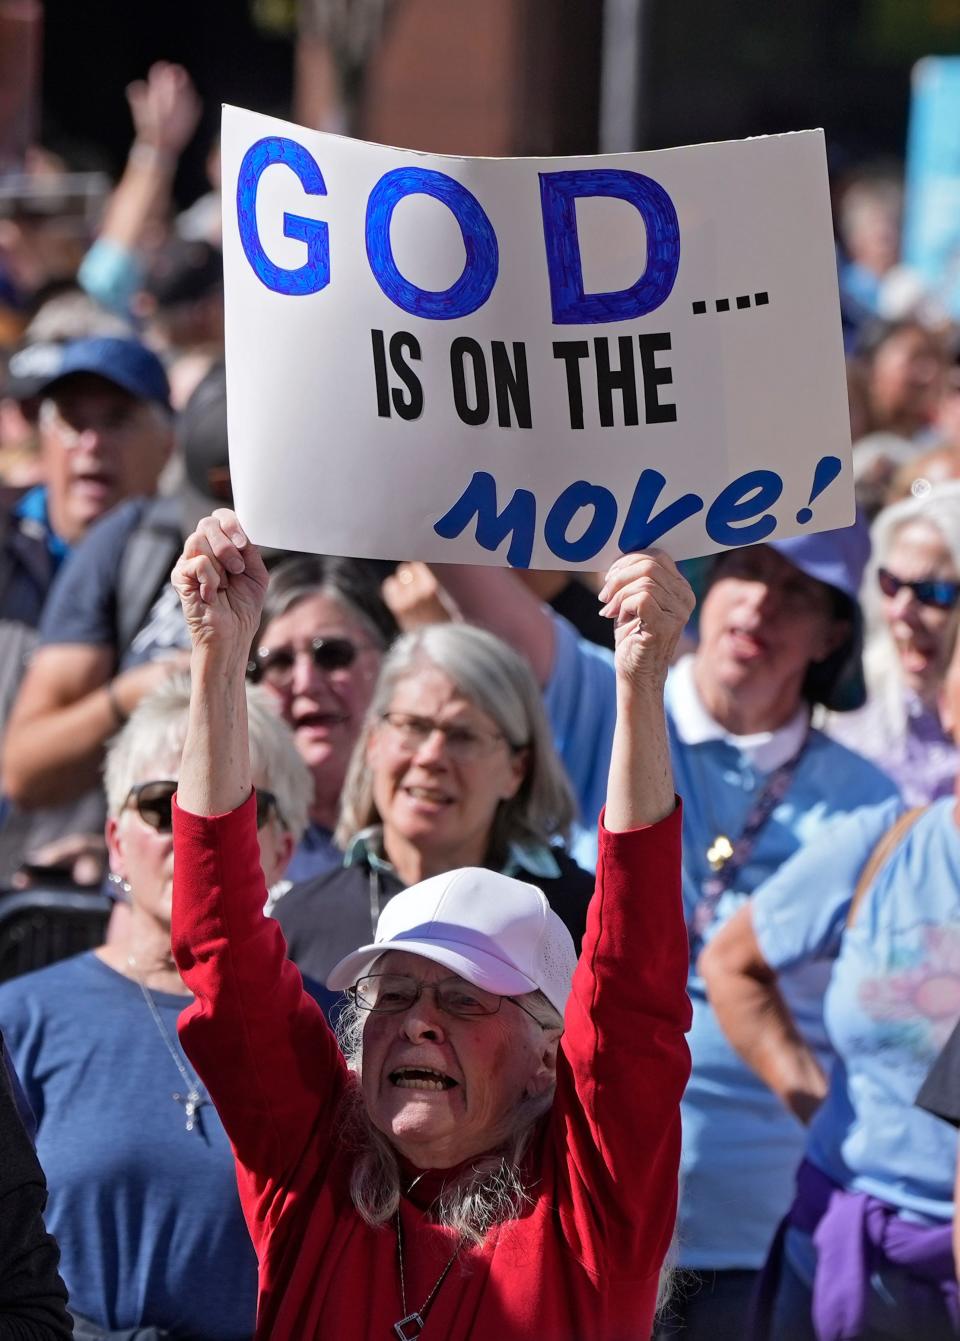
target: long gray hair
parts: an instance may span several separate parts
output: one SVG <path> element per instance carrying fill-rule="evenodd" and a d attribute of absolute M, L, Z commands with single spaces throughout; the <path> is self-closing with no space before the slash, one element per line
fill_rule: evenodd
<path fill-rule="evenodd" d="M 552 1107 L 553 1089 L 536 1098 L 523 1101 L 505 1122 L 496 1151 L 478 1159 L 443 1191 L 431 1210 L 433 1221 L 453 1231 L 465 1246 L 479 1247 L 492 1227 L 520 1217 L 534 1202 L 521 1168 L 538 1120 Z M 337 1037 L 355 1080 L 346 1093 L 341 1112 L 341 1138 L 355 1154 L 350 1183 L 351 1200 L 360 1217 L 373 1228 L 389 1223 L 398 1212 L 401 1195 L 400 1170 L 395 1149 L 369 1118 L 361 1093 L 363 1034 L 366 1015 L 348 998 L 337 1020 Z M 538 990 L 521 998 L 525 1007 L 545 1029 L 562 1028 L 562 1018 L 543 993 Z M 660 1273 L 656 1302 L 658 1313 L 670 1297 L 675 1272 L 676 1238 L 674 1234 Z"/>
<path fill-rule="evenodd" d="M 479 1246 L 492 1226 L 518 1218 L 532 1201 L 521 1174 L 522 1162 L 538 1119 L 551 1108 L 554 1090 L 520 1103 L 491 1141 L 496 1151 L 479 1158 L 444 1190 L 432 1209 L 434 1221 L 454 1231 L 466 1245 Z M 350 1188 L 353 1204 L 365 1222 L 374 1227 L 389 1222 L 398 1210 L 401 1193 L 400 1171 L 395 1149 L 371 1121 L 361 1095 L 363 1032 L 367 1014 L 348 999 L 337 1021 L 338 1040 L 356 1081 L 349 1089 L 341 1117 L 342 1137 L 355 1152 Z M 541 991 L 523 997 L 524 1006 L 544 1029 L 562 1028 L 562 1017 Z"/>
<path fill-rule="evenodd" d="M 398 682 L 424 668 L 435 667 L 443 672 L 463 695 L 494 720 L 511 748 L 528 752 L 526 775 L 514 798 L 500 802 L 494 821 L 490 849 L 503 854 L 512 842 L 547 842 L 556 836 L 565 837 L 576 811 L 572 790 L 552 742 L 540 692 L 525 661 L 496 636 L 467 624 L 434 624 L 399 638 L 384 659 L 374 694 L 349 767 L 342 794 L 340 818 L 334 838 L 345 849 L 357 832 L 380 821 L 373 797 L 373 778 L 366 758 L 370 739 L 389 707 Z"/>

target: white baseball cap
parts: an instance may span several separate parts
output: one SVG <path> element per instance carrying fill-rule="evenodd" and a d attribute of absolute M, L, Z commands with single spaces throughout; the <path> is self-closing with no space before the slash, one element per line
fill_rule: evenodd
<path fill-rule="evenodd" d="M 566 1006 L 577 957 L 572 937 L 541 891 L 534 886 L 484 868 L 461 868 L 422 880 L 394 896 L 379 916 L 374 943 L 360 948 L 336 964 L 326 980 L 329 990 L 346 990 L 367 973 L 381 956 L 392 949 L 418 955 L 444 966 L 477 987 L 501 996 L 517 996 L 540 989 L 562 1015 Z"/>

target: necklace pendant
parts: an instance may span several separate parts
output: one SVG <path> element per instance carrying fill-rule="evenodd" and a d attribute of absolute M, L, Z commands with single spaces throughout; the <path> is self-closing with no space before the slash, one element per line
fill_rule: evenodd
<path fill-rule="evenodd" d="M 395 1323 L 393 1329 L 400 1341 L 410 1341 L 421 1334 L 424 1327 L 424 1320 L 419 1313 L 414 1312 Z"/>
<path fill-rule="evenodd" d="M 185 1128 L 189 1133 L 197 1128 L 197 1116 L 204 1101 L 199 1092 L 193 1088 L 186 1096 L 179 1093 L 173 1093 L 175 1101 L 184 1103 L 185 1120 Z"/>
<path fill-rule="evenodd" d="M 706 856 L 711 869 L 715 872 L 720 872 L 734 854 L 734 849 L 731 840 L 726 835 L 721 833 L 716 836 L 711 846 L 707 849 Z"/>

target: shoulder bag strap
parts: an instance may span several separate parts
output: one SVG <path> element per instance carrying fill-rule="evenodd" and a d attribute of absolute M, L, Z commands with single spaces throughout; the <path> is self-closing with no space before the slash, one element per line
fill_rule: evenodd
<path fill-rule="evenodd" d="M 918 806 L 910 809 L 903 813 L 881 837 L 872 851 L 860 874 L 847 915 L 847 927 L 853 926 L 864 896 L 890 858 L 920 818 L 927 810 L 929 806 Z"/>

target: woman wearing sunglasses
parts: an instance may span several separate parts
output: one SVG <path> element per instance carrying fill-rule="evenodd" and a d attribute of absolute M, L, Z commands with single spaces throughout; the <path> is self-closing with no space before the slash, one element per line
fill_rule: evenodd
<path fill-rule="evenodd" d="M 960 610 L 960 482 L 948 482 L 888 507 L 879 514 L 871 529 L 872 556 L 864 577 L 862 600 L 867 629 L 864 664 L 869 700 L 862 710 L 831 717 L 828 729 L 831 735 L 874 761 L 896 781 L 907 804 L 920 805 L 952 791 L 960 757 L 954 741 L 942 723 L 940 705 L 944 676 L 952 653 Z"/>
<path fill-rule="evenodd" d="M 77 1336 L 89 1341 L 118 1333 L 151 1341 L 166 1336 L 202 1341 L 242 1341 L 252 1335 L 255 1321 L 256 1262 L 241 1212 L 229 1143 L 208 1092 L 177 1042 L 176 1020 L 191 998 L 172 960 L 170 937 L 173 865 L 171 809 L 188 717 L 189 681 L 179 676 L 142 701 L 108 750 L 105 779 L 108 807 L 106 834 L 113 878 L 128 889 L 129 914 L 109 944 L 0 986 L 0 1026 L 38 1122 L 37 1149 L 49 1183 L 48 1226 L 59 1242 Z M 306 821 L 310 779 L 288 732 L 260 690 L 250 689 L 248 703 L 256 800 L 256 849 L 267 882 L 278 878 Z"/>
<path fill-rule="evenodd" d="M 337 837 L 345 856 L 339 869 L 294 888 L 274 906 L 293 959 L 305 974 L 322 982 L 341 956 L 373 934 L 381 911 L 398 891 L 427 877 L 462 866 L 482 866 L 537 883 L 580 947 L 593 880 L 553 841 L 564 838 L 574 816 L 574 798 L 550 737 L 541 698 L 527 664 L 494 635 L 468 625 L 445 623 L 404 635 L 387 654 L 345 782 Z"/>
<path fill-rule="evenodd" d="M 343 854 L 332 839 L 347 767 L 372 694 L 382 656 L 398 632 L 393 617 L 382 598 L 376 571 L 362 560 L 300 555 L 284 560 L 272 571 L 261 624 L 253 643 L 248 669 L 249 679 L 265 687 L 294 733 L 297 747 L 312 775 L 314 790 L 308 826 L 287 868 L 286 879 L 300 882 L 340 866 Z"/>

